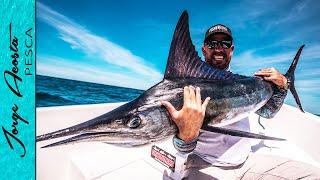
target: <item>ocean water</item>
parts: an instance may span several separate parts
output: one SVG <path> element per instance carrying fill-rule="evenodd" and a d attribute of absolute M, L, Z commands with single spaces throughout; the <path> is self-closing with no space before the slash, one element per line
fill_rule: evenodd
<path fill-rule="evenodd" d="M 126 101 L 130 101 L 134 99 L 145 91 L 141 90 L 100 84 L 64 79 L 39 75 L 36 75 L 36 107 L 45 107 L 56 106 L 75 105 L 88 104 L 107 103 L 122 102 Z"/>

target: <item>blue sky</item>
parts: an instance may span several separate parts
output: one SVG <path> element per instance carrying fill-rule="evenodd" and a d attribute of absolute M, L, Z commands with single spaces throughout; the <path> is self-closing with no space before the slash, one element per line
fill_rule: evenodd
<path fill-rule="evenodd" d="M 43 75 L 133 88 L 146 89 L 161 80 L 164 72 L 170 44 L 175 25 L 182 11 L 187 9 L 189 13 L 191 37 L 200 55 L 204 34 L 208 27 L 214 24 L 221 23 L 230 27 L 233 33 L 235 44 L 234 56 L 231 65 L 231 70 L 236 73 L 247 75 L 252 75 L 256 70 L 266 67 L 276 67 L 280 72 L 285 73 L 300 45 L 306 44 L 296 71 L 296 87 L 304 108 L 310 112 L 320 114 L 320 50 L 320 2 L 316 0 L 307 0 L 297 1 L 283 0 L 278 2 L 272 1 L 205 1 L 116 1 L 72 1 L 68 0 L 46 1 L 37 1 L 37 73 Z M 286 98 L 286 103 L 294 105 L 291 94 Z"/>

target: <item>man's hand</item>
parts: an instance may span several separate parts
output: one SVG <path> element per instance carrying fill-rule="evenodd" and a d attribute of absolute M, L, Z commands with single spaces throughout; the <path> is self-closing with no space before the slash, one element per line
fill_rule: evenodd
<path fill-rule="evenodd" d="M 287 83 L 287 78 L 279 72 L 279 71 L 272 67 L 273 68 L 269 68 L 261 69 L 253 75 L 260 76 L 266 80 L 266 81 L 270 81 L 277 85 L 278 87 L 283 88 L 284 88 Z"/>
<path fill-rule="evenodd" d="M 204 119 L 206 108 L 210 99 L 208 96 L 202 104 L 201 99 L 200 89 L 198 86 L 195 90 L 195 88 L 191 86 L 185 86 L 184 89 L 184 102 L 183 106 L 181 110 L 177 111 L 170 102 L 166 101 L 162 101 L 161 103 L 166 107 L 172 119 L 176 124 L 179 130 L 179 132 L 178 137 L 184 141 L 188 141 L 192 140 L 198 136 L 201 127 Z"/>

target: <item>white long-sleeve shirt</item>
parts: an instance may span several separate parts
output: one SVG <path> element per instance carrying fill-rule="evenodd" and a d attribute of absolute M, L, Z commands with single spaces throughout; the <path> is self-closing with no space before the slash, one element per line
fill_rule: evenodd
<path fill-rule="evenodd" d="M 206 161 L 216 166 L 236 166 L 242 164 L 247 158 L 251 150 L 251 146 L 249 138 L 244 138 L 227 135 L 216 133 L 201 130 L 198 138 L 197 145 L 193 152 L 199 156 Z M 231 124 L 224 126 L 224 128 L 233 129 L 250 132 L 250 127 L 248 118 L 246 118 Z"/>

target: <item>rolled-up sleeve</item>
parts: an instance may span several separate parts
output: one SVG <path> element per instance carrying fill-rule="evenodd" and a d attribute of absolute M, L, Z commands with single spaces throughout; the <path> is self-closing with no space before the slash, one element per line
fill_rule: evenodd
<path fill-rule="evenodd" d="M 173 144 L 176 150 L 177 150 L 182 153 L 189 153 L 191 152 L 196 148 L 198 137 L 192 140 L 187 142 L 185 141 L 184 141 L 175 135 L 173 138 Z"/>
<path fill-rule="evenodd" d="M 265 105 L 255 112 L 259 115 L 265 118 L 269 118 L 267 119 L 273 118 L 280 109 L 282 106 L 288 90 L 280 88 L 275 85 L 273 85 L 273 88 L 274 92 L 270 99 L 269 99 Z"/>

